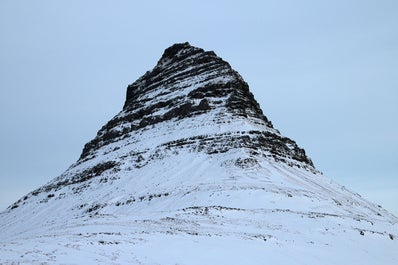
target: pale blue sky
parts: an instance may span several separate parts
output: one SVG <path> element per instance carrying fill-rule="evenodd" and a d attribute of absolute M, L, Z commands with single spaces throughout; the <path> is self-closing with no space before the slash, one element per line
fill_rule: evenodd
<path fill-rule="evenodd" d="M 398 0 L 362 1 L 293 1 L 126 1 L 29 1 L 1 0 L 0 5 L 0 167 L 0 208 L 3 209 L 22 196 L 60 174 L 79 157 L 84 144 L 95 136 L 98 129 L 123 107 L 126 87 L 155 65 L 165 48 L 174 43 L 188 41 L 193 45 L 214 51 L 240 73 L 247 82 L 266 115 L 284 135 L 293 139 L 306 150 L 318 168 L 331 178 L 398 215 L 398 88 Z"/>

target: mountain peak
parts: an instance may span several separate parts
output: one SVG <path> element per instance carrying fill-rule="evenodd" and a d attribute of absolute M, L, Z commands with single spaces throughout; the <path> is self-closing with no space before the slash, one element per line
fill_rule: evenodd
<path fill-rule="evenodd" d="M 86 159 L 92 156 L 98 149 L 146 129 L 175 123 L 181 119 L 200 126 L 206 123 L 207 133 L 204 129 L 201 135 L 192 132 L 188 126 L 179 129 L 183 131 L 188 130 L 186 135 L 192 138 L 205 137 L 203 133 L 213 135 L 214 128 L 218 127 L 219 134 L 228 134 L 229 136 L 219 137 L 218 143 L 212 143 L 215 137 L 211 137 L 212 141 L 201 141 L 190 147 L 194 149 L 207 150 L 208 153 L 223 152 L 234 149 L 244 148 L 257 155 L 262 155 L 297 166 L 315 170 L 311 160 L 306 155 L 304 150 L 298 147 L 296 143 L 288 138 L 282 137 L 263 113 L 258 103 L 249 89 L 248 85 L 243 79 L 232 67 L 213 52 L 194 47 L 187 43 L 180 43 L 167 48 L 159 62 L 152 70 L 147 72 L 127 88 L 126 99 L 123 111 L 110 121 L 98 132 L 97 137 L 87 144 L 82 152 L 81 159 Z M 241 129 L 238 124 L 248 124 Z M 230 124 L 235 124 L 237 128 L 230 128 Z"/>
<path fill-rule="evenodd" d="M 171 46 L 166 49 L 158 62 L 157 67 L 161 67 L 167 65 L 172 62 L 175 62 L 182 61 L 190 57 L 199 57 L 197 56 L 213 57 L 213 59 L 219 59 L 213 51 L 205 51 L 204 49 L 193 46 L 188 42 L 184 42 L 186 43 L 177 43 Z M 217 62 L 221 62 L 220 60 Z"/>
<path fill-rule="evenodd" d="M 196 50 L 200 50 L 203 51 L 202 49 L 191 46 L 189 42 L 185 42 L 183 43 L 178 43 L 174 44 L 166 49 L 165 50 L 160 60 L 160 61 L 174 58 L 175 57 L 179 54 L 182 53 Z"/>
<path fill-rule="evenodd" d="M 86 264 L 96 263 L 111 264 L 217 264 L 221 263 L 242 264 L 262 264 L 272 256 L 271 262 L 279 264 L 295 264 L 299 256 L 301 264 L 339 264 L 360 262 L 367 264 L 397 264 L 396 254 L 398 231 L 396 217 L 325 177 L 316 169 L 304 150 L 292 140 L 281 135 L 266 117 L 242 77 L 226 62 L 214 53 L 183 43 L 174 45 L 166 50 L 156 66 L 127 87 L 126 99 L 123 109 L 99 130 L 95 138 L 86 144 L 79 159 L 62 174 L 23 197 L 0 214 L 0 263 L 11 264 L 17 263 Z"/>

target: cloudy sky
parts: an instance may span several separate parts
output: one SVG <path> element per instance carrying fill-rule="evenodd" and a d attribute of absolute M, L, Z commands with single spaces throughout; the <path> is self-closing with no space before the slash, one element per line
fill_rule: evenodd
<path fill-rule="evenodd" d="M 302 1 L 289 0 L 267 1 L 172 1 L 83 1 L 77 0 L 59 1 L 1 0 L 0 8 L 0 209 L 4 209 L 22 196 L 60 174 L 78 159 L 84 144 L 94 137 L 99 129 L 122 108 L 127 86 L 153 67 L 165 49 L 174 43 L 187 41 L 206 50 L 213 50 L 239 72 L 247 82 L 266 115 L 283 134 L 293 139 L 305 149 L 316 165 L 327 176 L 398 215 L 398 39 L 398 1 L 390 0 L 370 1 L 366 0 Z"/>

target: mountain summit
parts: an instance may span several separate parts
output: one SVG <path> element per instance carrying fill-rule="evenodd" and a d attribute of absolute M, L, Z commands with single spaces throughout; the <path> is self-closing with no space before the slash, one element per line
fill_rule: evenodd
<path fill-rule="evenodd" d="M 151 128 L 165 130 L 164 125 L 170 129 L 167 135 L 167 140 L 162 137 L 151 137 L 160 152 L 165 146 L 196 150 L 207 154 L 216 153 L 223 153 L 233 149 L 244 149 L 256 156 L 271 156 L 276 159 L 292 165 L 301 166 L 313 169 L 314 167 L 311 161 L 306 155 L 303 149 L 298 148 L 295 142 L 280 135 L 264 115 L 259 105 L 255 100 L 246 83 L 237 72 L 233 70 L 229 64 L 216 56 L 214 52 L 206 52 L 187 43 L 173 45 L 166 49 L 157 66 L 128 87 L 123 111 L 105 125 L 98 133 L 97 137 L 86 145 L 81 156 L 81 160 L 95 156 L 99 149 L 128 137 L 136 137 L 138 132 L 145 131 Z M 149 148 L 145 153 L 156 151 Z M 181 133 L 171 132 L 174 128 Z"/>
<path fill-rule="evenodd" d="M 61 175 L 18 200 L 0 215 L 0 263 L 52 263 L 85 264 L 89 263 L 124 264 L 262 264 L 268 262 L 275 264 L 397 264 L 395 252 L 398 246 L 398 219 L 391 214 L 323 176 L 315 167 L 303 149 L 292 140 L 281 135 L 263 113 L 244 79 L 215 53 L 192 46 L 188 43 L 180 43 L 167 48 L 155 67 L 127 87 L 126 99 L 122 110 L 98 131 L 96 137 L 85 145 L 79 160 Z"/>

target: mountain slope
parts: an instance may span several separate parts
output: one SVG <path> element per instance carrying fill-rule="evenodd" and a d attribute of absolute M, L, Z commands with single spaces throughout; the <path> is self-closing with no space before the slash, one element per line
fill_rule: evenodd
<path fill-rule="evenodd" d="M 100 129 L 95 138 L 86 144 L 78 161 L 60 176 L 25 196 L 0 214 L 0 262 L 5 263 L 19 262 L 82 263 L 185 264 L 212 264 L 233 263 L 264 264 L 264 260 L 282 264 L 334 264 L 338 263 L 365 264 L 391 264 L 398 263 L 394 250 L 398 247 L 397 219 L 386 211 L 323 176 L 314 166 L 311 160 L 294 141 L 281 135 L 264 115 L 241 76 L 213 52 L 207 52 L 188 43 L 174 45 L 167 49 L 153 70 L 149 71 L 128 87 L 123 110 Z"/>

